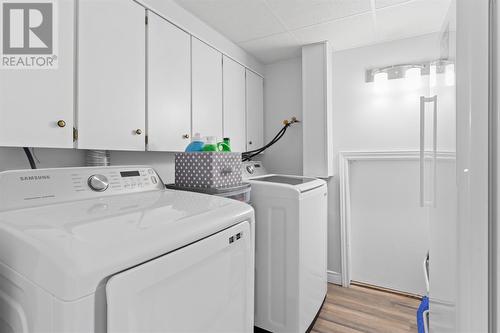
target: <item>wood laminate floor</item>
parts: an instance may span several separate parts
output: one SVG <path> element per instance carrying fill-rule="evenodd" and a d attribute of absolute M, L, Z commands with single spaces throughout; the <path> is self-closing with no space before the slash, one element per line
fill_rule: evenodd
<path fill-rule="evenodd" d="M 329 284 L 327 297 L 323 307 L 311 332 L 316 333 L 357 333 L 361 332 L 378 333 L 398 333 L 417 332 L 416 317 L 416 312 L 419 305 L 419 300 L 414 298 L 358 286 L 353 286 L 350 288 L 344 288 L 333 284 Z"/>

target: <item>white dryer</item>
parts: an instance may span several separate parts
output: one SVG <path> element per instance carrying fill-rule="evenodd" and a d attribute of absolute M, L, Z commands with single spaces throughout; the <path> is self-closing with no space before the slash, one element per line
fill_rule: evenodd
<path fill-rule="evenodd" d="M 251 200 L 255 210 L 256 232 L 256 308 L 255 315 L 256 327 L 276 333 L 306 332 L 313 323 L 316 316 L 320 310 L 327 293 L 327 186 L 325 181 L 318 179 L 305 177 L 270 174 L 266 171 L 261 162 L 246 162 L 243 167 L 245 180 L 252 185 Z"/>
<path fill-rule="evenodd" d="M 201 194 L 167 190 L 154 170 L 148 167 L 109 167 L 105 168 L 77 168 L 0 172 L 0 333 L 52 332 L 253 332 L 254 287 L 254 211 L 249 205 L 233 200 Z"/>

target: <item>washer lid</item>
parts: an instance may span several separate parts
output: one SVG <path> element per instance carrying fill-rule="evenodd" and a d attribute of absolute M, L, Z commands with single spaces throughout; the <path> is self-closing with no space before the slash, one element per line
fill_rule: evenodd
<path fill-rule="evenodd" d="M 326 185 L 325 181 L 320 179 L 301 176 L 286 175 L 274 174 L 269 174 L 258 177 L 254 177 L 248 180 L 252 185 L 252 189 L 255 190 L 258 188 L 265 187 L 269 189 L 274 188 L 277 190 L 281 190 L 282 194 L 280 195 L 287 195 L 287 193 L 291 195 L 299 195 Z"/>
<path fill-rule="evenodd" d="M 211 235 L 240 222 L 253 220 L 253 210 L 249 205 L 233 200 L 203 194 L 166 190 L 127 194 L 123 194 L 27 208 L 0 211 L 0 262 L 9 267 L 58 298 L 69 302 L 94 293 L 99 284 L 105 282 L 107 278 L 121 271 L 145 262 Z"/>
<path fill-rule="evenodd" d="M 261 177 L 253 179 L 255 181 L 259 181 L 277 183 L 291 185 L 296 185 L 305 184 L 310 182 L 314 182 L 316 179 L 312 178 L 300 177 L 287 176 L 281 175 L 273 175 L 269 176 Z"/>

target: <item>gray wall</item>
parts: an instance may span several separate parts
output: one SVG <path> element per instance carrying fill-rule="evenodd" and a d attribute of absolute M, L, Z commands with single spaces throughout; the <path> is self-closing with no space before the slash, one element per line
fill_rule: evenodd
<path fill-rule="evenodd" d="M 301 61 L 300 57 L 265 66 L 264 99 L 264 105 L 265 115 L 264 119 L 265 133 L 265 141 L 269 142 L 283 126 L 283 120 L 288 119 L 294 116 L 301 120 L 302 118 L 302 84 Z M 302 134 L 301 123 L 294 125 L 288 129 L 286 134 L 278 143 L 274 145 L 265 152 L 262 159 L 267 169 L 271 172 L 298 175 L 302 175 Z"/>

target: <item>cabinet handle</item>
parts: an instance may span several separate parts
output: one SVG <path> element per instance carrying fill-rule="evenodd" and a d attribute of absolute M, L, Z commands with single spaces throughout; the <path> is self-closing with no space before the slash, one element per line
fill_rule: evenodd
<path fill-rule="evenodd" d="M 142 130 L 141 129 L 137 129 L 136 131 L 135 129 L 135 134 L 140 135 L 142 134 Z"/>
<path fill-rule="evenodd" d="M 181 137 L 183 137 L 183 139 L 189 139 L 190 135 L 189 134 L 185 134 Z"/>
<path fill-rule="evenodd" d="M 252 145 L 254 143 L 251 141 L 249 141 L 249 144 Z"/>
<path fill-rule="evenodd" d="M 61 128 L 64 128 L 66 126 L 66 122 L 63 120 L 58 120 L 57 122 L 57 126 Z"/>

